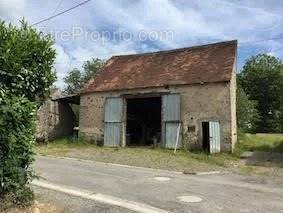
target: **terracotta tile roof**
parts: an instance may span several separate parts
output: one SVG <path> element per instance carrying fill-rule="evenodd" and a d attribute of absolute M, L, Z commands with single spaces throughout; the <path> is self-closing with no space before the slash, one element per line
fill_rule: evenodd
<path fill-rule="evenodd" d="M 131 55 L 114 56 L 108 60 L 102 70 L 98 72 L 96 76 L 88 82 L 87 82 L 82 90 L 82 93 L 98 91 L 108 91 L 138 88 L 159 87 L 169 85 L 184 85 L 200 83 L 225 82 L 230 80 L 236 58 L 237 40 L 192 47 L 173 50 L 150 53 Z"/>

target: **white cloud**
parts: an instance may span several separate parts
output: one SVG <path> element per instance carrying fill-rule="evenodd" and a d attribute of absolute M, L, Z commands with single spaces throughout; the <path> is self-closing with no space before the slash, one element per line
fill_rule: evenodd
<path fill-rule="evenodd" d="M 18 21 L 18 19 L 21 19 L 23 15 L 25 7 L 25 1 L 23 0 L 1 0 L 0 3 L 0 18 L 5 19 L 3 20 L 8 20 L 14 23 Z"/>
<path fill-rule="evenodd" d="M 267 53 L 274 56 L 279 57 L 283 55 L 283 43 L 279 41 L 273 40 L 266 42 L 266 47 L 268 47 L 267 50 L 268 52 Z"/>
<path fill-rule="evenodd" d="M 94 41 L 88 38 L 82 37 L 71 40 L 57 39 L 55 47 L 58 53 L 56 61 L 56 67 L 58 75 L 58 85 L 63 86 L 62 79 L 70 68 L 76 67 L 80 68 L 83 62 L 93 57 L 106 59 L 113 55 L 134 53 L 138 52 L 155 51 L 161 49 L 184 47 L 207 42 L 223 40 L 236 39 L 240 40 L 240 51 L 241 61 L 251 54 L 262 51 L 268 52 L 282 57 L 283 53 L 280 49 L 283 40 L 252 43 L 244 43 L 244 42 L 282 36 L 283 16 L 282 18 L 283 3 L 273 0 L 268 1 L 262 0 L 240 0 L 236 1 L 220 0 L 193 1 L 181 0 L 176 1 L 170 0 L 142 0 L 138 1 L 126 0 L 121 1 L 111 0 L 98 0 L 92 1 L 81 7 L 55 18 L 49 22 L 42 24 L 41 26 L 47 25 L 47 31 L 55 31 L 60 32 L 64 30 L 71 32 L 74 26 L 81 27 L 85 32 L 98 31 L 125 31 L 130 33 L 135 36 L 142 31 L 147 33 L 169 31 L 174 32 L 174 39 L 161 40 L 161 36 L 157 41 L 147 42 L 141 42 L 135 37 L 131 40 L 110 40 L 104 41 L 98 40 Z M 58 1 L 44 1 L 32 0 L 28 1 L 12 0 L 2 0 L 0 3 L 0 17 L 6 20 L 13 20 L 24 15 L 31 24 L 52 15 L 58 5 Z M 75 5 L 79 1 L 64 1 L 57 12 L 61 11 Z"/>
<path fill-rule="evenodd" d="M 76 46 L 68 50 L 64 49 L 61 45 L 56 44 L 55 47 L 57 54 L 55 67 L 57 72 L 57 77 L 58 79 L 56 85 L 61 88 L 65 87 L 64 86 L 63 79 L 70 70 L 75 67 L 81 69 L 83 62 L 92 58 L 107 59 L 114 55 L 129 54 L 133 54 L 138 53 L 134 49 L 134 43 L 130 42 L 128 43 L 114 44 L 110 42 L 96 43 L 86 42 L 86 46 Z"/>
<path fill-rule="evenodd" d="M 56 86 L 62 88 L 64 84 L 63 83 L 63 79 L 68 72 L 71 67 L 71 62 L 69 55 L 67 54 L 62 46 L 58 44 L 55 44 L 54 47 L 56 51 L 57 55 L 56 54 L 55 66 L 57 77 L 57 81 Z"/>
<path fill-rule="evenodd" d="M 134 49 L 133 43 L 128 43 L 114 44 L 110 42 L 108 43 L 102 43 L 104 44 L 99 43 L 88 48 L 78 47 L 70 51 L 70 54 L 78 61 L 84 61 L 88 60 L 93 57 L 96 58 L 107 59 L 114 55 L 134 54 L 137 52 Z"/>

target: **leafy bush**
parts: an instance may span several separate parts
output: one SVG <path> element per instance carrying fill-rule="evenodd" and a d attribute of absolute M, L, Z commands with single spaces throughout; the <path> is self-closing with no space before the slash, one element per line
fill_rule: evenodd
<path fill-rule="evenodd" d="M 26 201 L 27 195 L 22 190 L 27 188 L 24 186 L 31 180 L 33 173 L 30 166 L 33 160 L 33 145 L 35 141 L 34 133 L 35 129 L 34 115 L 36 109 L 36 105 L 25 98 L 11 97 L 2 94 L 2 98 L 0 95 L 0 158 L 1 162 L 0 167 L 0 178 L 1 182 L 0 191 L 0 196 L 5 196 L 11 192 L 22 192 L 20 193 L 15 193 L 14 202 L 18 203 L 22 201 Z"/>
<path fill-rule="evenodd" d="M 48 35 L 44 35 L 35 29 L 30 27 L 23 20 L 19 28 L 10 24 L 8 25 L 0 21 L 0 81 L 1 87 L 9 91 L 16 96 L 23 96 L 32 101 L 41 99 L 44 100 L 48 94 L 49 88 L 54 82 L 56 80 L 56 76 L 53 67 L 56 52 L 52 46 L 54 41 Z"/>
<path fill-rule="evenodd" d="M 0 117 L 0 204 L 4 203 L 5 199 L 9 203 L 20 205 L 28 205 L 33 199 L 33 192 L 28 186 L 34 175 L 31 165 L 34 159 L 34 155 L 33 146 L 35 142 L 35 116 L 38 103 L 47 96 L 50 86 L 54 83 L 56 76 L 53 68 L 53 64 L 55 57 L 55 51 L 53 47 L 53 41 L 50 36 L 46 36 L 34 29 L 29 27 L 23 20 L 19 26 L 8 25 L 0 21 Z"/>

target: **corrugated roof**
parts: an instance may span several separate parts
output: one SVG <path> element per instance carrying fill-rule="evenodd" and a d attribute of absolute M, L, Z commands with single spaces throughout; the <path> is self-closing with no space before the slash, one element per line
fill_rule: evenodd
<path fill-rule="evenodd" d="M 52 97 L 51 98 L 52 101 L 65 102 L 73 104 L 80 104 L 80 95 L 78 94 L 72 94 L 68 95 L 63 95 Z"/>
<path fill-rule="evenodd" d="M 211 44 L 186 48 L 150 53 L 131 55 L 114 56 L 108 60 L 103 68 L 98 72 L 94 78 L 87 82 L 82 90 L 83 93 L 98 91 L 108 91 L 139 88 L 158 87 L 169 85 L 186 85 L 200 83 L 225 82 L 230 80 L 232 75 L 233 67 L 236 58 L 237 40 Z"/>

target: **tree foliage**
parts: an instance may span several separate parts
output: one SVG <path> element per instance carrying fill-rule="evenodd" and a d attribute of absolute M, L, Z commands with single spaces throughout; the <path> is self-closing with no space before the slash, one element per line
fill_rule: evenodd
<path fill-rule="evenodd" d="M 33 172 L 31 166 L 34 157 L 33 146 L 35 139 L 35 117 L 38 101 L 44 98 L 48 93 L 50 87 L 54 82 L 56 78 L 53 68 L 53 64 L 55 57 L 55 50 L 52 48 L 53 42 L 49 36 L 45 36 L 29 26 L 23 21 L 19 27 L 17 27 L 0 22 L 0 119 L 0 200 L 9 197 L 10 202 L 18 204 L 26 204 L 33 199 L 33 195 L 31 190 L 27 185 L 31 180 L 33 176 Z"/>
<path fill-rule="evenodd" d="M 253 100 L 250 100 L 249 98 L 240 85 L 238 85 L 237 90 L 237 124 L 239 129 L 244 132 L 250 132 L 252 133 L 256 131 L 256 124 L 260 118 L 257 109 L 257 102 Z"/>
<path fill-rule="evenodd" d="M 252 100 L 257 101 L 257 109 L 261 118 L 256 122 L 256 132 L 280 132 L 280 117 L 282 117 L 282 97 L 283 65 L 281 60 L 273 56 L 268 55 L 264 54 L 260 54 L 253 57 L 246 62 L 240 75 L 239 76 L 239 83 L 242 87 L 244 91 L 249 97 Z"/>
<path fill-rule="evenodd" d="M 7 26 L 4 22 L 0 22 L 0 71 L 1 87 L 9 91 L 16 96 L 23 96 L 32 101 L 39 98 L 43 98 L 47 95 L 49 86 L 55 81 L 56 77 L 55 72 L 52 70 L 56 52 L 52 47 L 53 41 L 49 36 L 45 36 L 34 29 L 30 27 L 23 20 L 19 28 L 18 28 L 10 24 Z"/>
<path fill-rule="evenodd" d="M 75 68 L 73 69 L 72 69 L 64 79 L 64 83 L 66 84 L 65 91 L 65 93 L 69 94 L 73 94 L 79 92 L 80 88 L 83 86 L 82 75 L 81 71 L 79 69 Z"/>
<path fill-rule="evenodd" d="M 68 74 L 64 79 L 64 82 L 66 85 L 64 92 L 67 94 L 71 94 L 78 93 L 86 82 L 90 80 L 91 78 L 95 76 L 96 73 L 100 70 L 104 63 L 101 59 L 95 58 L 92 59 L 87 61 L 83 64 L 83 69 L 81 72 L 80 70 L 75 68 L 71 70 Z"/>
<path fill-rule="evenodd" d="M 92 58 L 92 59 L 85 62 L 83 66 L 84 73 L 83 74 L 83 79 L 84 83 L 88 81 L 93 77 L 94 77 L 96 73 L 100 70 L 104 63 L 103 60 L 96 58 Z"/>

